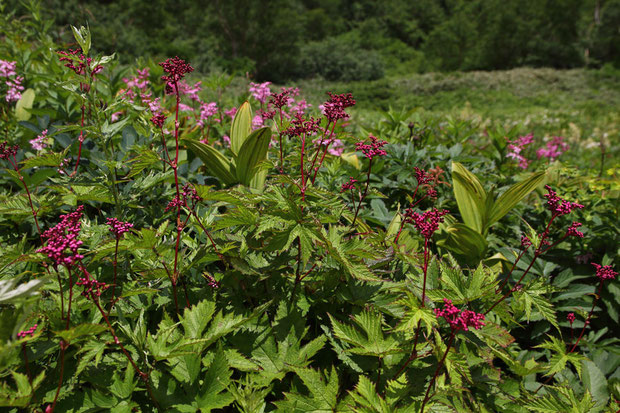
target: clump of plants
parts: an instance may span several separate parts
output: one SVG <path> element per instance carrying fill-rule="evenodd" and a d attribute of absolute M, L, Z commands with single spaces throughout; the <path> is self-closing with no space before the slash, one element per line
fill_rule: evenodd
<path fill-rule="evenodd" d="M 0 257 L 0 404 L 9 411 L 64 412 L 98 411 L 381 412 L 477 411 L 614 411 L 619 395 L 617 340 L 606 325 L 618 324 L 615 248 L 592 248 L 586 263 L 573 260 L 599 234 L 614 241 L 601 225 L 618 225 L 607 215 L 594 220 L 586 211 L 607 199 L 561 180 L 568 174 L 541 163 L 538 170 L 514 176 L 513 158 L 530 166 L 512 141 L 511 156 L 492 157 L 469 141 L 448 144 L 440 129 L 409 127 L 425 133 L 424 145 L 387 133 L 351 133 L 352 110 L 357 102 L 350 93 L 331 93 L 320 107 L 310 107 L 297 88 L 274 89 L 269 83 L 251 84 L 245 96 L 227 96 L 224 77 L 203 90 L 201 81 L 190 82 L 193 66 L 178 56 L 138 70 L 116 67 L 114 57 L 92 55 L 89 30 L 72 28 L 79 50 L 50 49 L 33 40 L 33 53 L 13 61 L 14 42 L 0 48 L 4 71 L 26 88 L 17 102 L 14 79 L 2 105 L 1 181 Z M 554 161 L 565 148 L 555 139 L 545 154 Z"/>

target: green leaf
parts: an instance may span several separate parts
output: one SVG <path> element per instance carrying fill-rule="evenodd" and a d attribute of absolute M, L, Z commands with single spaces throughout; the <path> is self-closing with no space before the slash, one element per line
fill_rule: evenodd
<path fill-rule="evenodd" d="M 106 330 L 104 326 L 97 324 L 82 324 L 64 331 L 55 332 L 56 335 L 61 337 L 65 341 L 71 343 L 81 338 L 87 338 L 93 336 L 102 332 Z"/>
<path fill-rule="evenodd" d="M 601 371 L 592 361 L 586 360 L 582 360 L 582 375 L 583 383 L 591 394 L 597 406 L 602 407 L 606 404 L 610 397 L 610 393 L 608 388 L 608 384 L 604 374 Z"/>
<path fill-rule="evenodd" d="M 228 185 L 232 185 L 238 182 L 232 171 L 233 167 L 232 163 L 222 154 L 211 146 L 205 144 L 195 140 L 189 139 L 183 139 L 183 141 L 192 152 L 201 159 L 207 168 L 211 172 L 225 184 Z"/>
<path fill-rule="evenodd" d="M 545 179 L 546 171 L 540 171 L 533 174 L 526 179 L 512 186 L 495 201 L 489 212 L 485 225 L 484 232 L 493 224 L 506 215 L 509 211 L 532 191 L 538 187 Z"/>
<path fill-rule="evenodd" d="M 21 297 L 27 297 L 36 294 L 38 289 L 48 280 L 44 278 L 31 280 L 23 284 L 17 285 L 17 279 L 0 280 L 0 304 L 4 304 L 13 302 Z"/>
<path fill-rule="evenodd" d="M 437 241 L 437 245 L 448 250 L 470 265 L 475 265 L 479 263 L 486 254 L 488 244 L 485 238 L 477 231 L 465 224 L 459 223 L 454 223 L 444 229 Z"/>
<path fill-rule="evenodd" d="M 265 127 L 252 132 L 243 143 L 240 149 L 235 163 L 237 179 L 244 185 L 249 186 L 256 172 L 256 166 L 261 162 L 266 159 L 267 152 L 271 137 L 271 132 L 270 128 Z"/>
<path fill-rule="evenodd" d="M 250 104 L 246 101 L 238 109 L 232 122 L 230 135 L 232 152 L 236 155 L 238 154 L 243 144 L 252 130 L 252 110 Z"/>
<path fill-rule="evenodd" d="M 208 412 L 214 409 L 219 409 L 227 406 L 234 401 L 234 397 L 227 390 L 232 372 L 229 368 L 223 351 L 218 351 L 206 374 L 203 378 L 202 384 L 198 393 L 195 397 L 194 405 L 203 412 Z"/>
<path fill-rule="evenodd" d="M 464 223 L 472 229 L 482 234 L 485 223 L 487 194 L 477 177 L 469 171 L 461 164 L 457 162 L 452 162 L 452 174 L 455 198 Z"/>
<path fill-rule="evenodd" d="M 330 374 L 325 374 L 325 378 L 319 371 L 307 368 L 292 368 L 300 378 L 311 394 L 309 395 L 291 392 L 286 394 L 286 400 L 275 403 L 280 411 L 301 412 L 333 412 L 337 411 L 339 386 L 338 375 L 333 365 Z"/>
<path fill-rule="evenodd" d="M 211 319 L 215 310 L 215 302 L 204 300 L 193 306 L 185 309 L 183 316 L 180 321 L 184 328 L 185 336 L 189 338 L 200 338 L 204 330 Z"/>
<path fill-rule="evenodd" d="M 35 95 L 35 90 L 29 88 L 23 92 L 21 97 L 17 103 L 15 107 L 15 116 L 17 121 L 25 121 L 31 118 L 31 114 L 28 110 L 32 108 L 36 93 Z"/>

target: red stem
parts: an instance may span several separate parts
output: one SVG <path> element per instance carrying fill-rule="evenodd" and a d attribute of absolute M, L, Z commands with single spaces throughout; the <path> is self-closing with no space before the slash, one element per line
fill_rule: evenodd
<path fill-rule="evenodd" d="M 436 369 L 433 377 L 427 388 L 424 400 L 423 399 L 422 405 L 419 412 L 423 413 L 425 405 L 429 398 L 429 392 L 434 383 L 443 364 L 454 340 L 455 335 L 455 331 L 452 331 L 446 350 L 443 356 Z"/>
<path fill-rule="evenodd" d="M 372 158 L 370 158 L 368 170 L 367 175 L 367 179 L 364 194 L 360 197 L 358 205 L 355 212 L 354 218 L 352 222 L 351 226 L 354 226 L 362 203 L 366 196 L 368 191 L 372 162 Z"/>
<path fill-rule="evenodd" d="M 79 143 L 78 154 L 75 167 L 73 172 L 71 175 L 71 177 L 75 175 L 77 171 L 81 157 L 82 143 L 83 145 L 84 138 L 83 129 L 80 130 L 80 135 L 78 139 Z M 84 127 L 84 123 L 85 105 L 82 105 L 81 110 L 81 120 L 80 125 L 82 129 Z"/>
<path fill-rule="evenodd" d="M 115 302 L 115 289 L 117 281 L 117 262 L 118 250 L 119 242 L 119 238 L 117 235 L 115 245 L 115 253 L 113 263 L 113 278 L 112 291 L 112 295 L 110 303 L 110 307 L 107 314 L 109 315 L 113 306 Z"/>

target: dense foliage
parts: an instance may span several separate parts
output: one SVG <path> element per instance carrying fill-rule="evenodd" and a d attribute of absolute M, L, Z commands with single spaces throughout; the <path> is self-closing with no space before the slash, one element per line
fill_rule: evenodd
<path fill-rule="evenodd" d="M 328 91 L 319 107 L 304 98 L 305 91 L 215 74 L 193 82 L 193 64 L 178 57 L 122 68 L 115 56 L 94 53 L 89 29 L 70 26 L 77 47 L 68 50 L 55 43 L 36 8 L 33 17 L 14 25 L 2 14 L 3 42 L 0 48 L 0 304 L 0 406 L 10 412 L 162 411 L 301 412 L 436 412 L 455 411 L 614 412 L 620 399 L 619 309 L 618 262 L 618 117 L 596 117 L 597 126 L 539 120 L 507 121 L 389 109 L 364 122 L 357 95 Z"/>
<path fill-rule="evenodd" d="M 249 0 L 196 2 L 191 0 L 167 1 L 123 0 L 113 2 L 101 0 L 49 0 L 44 3 L 43 15 L 54 19 L 56 40 L 71 42 L 71 33 L 65 28 L 77 22 L 90 25 L 97 42 L 95 49 L 107 54 L 118 51 L 125 62 L 144 56 L 151 56 L 156 59 L 175 54 L 190 59 L 200 71 L 215 67 L 252 73 L 259 80 L 281 81 L 293 78 L 320 76 L 330 79 L 378 79 L 385 73 L 396 74 L 442 70 L 504 69 L 523 66 L 566 68 L 601 65 L 608 62 L 619 67 L 620 46 L 620 1 L 616 0 L 449 0 L 388 0 L 384 1 L 364 0 L 275 0 L 265 1 Z M 8 0 L 9 10 L 18 10 L 19 0 Z"/>

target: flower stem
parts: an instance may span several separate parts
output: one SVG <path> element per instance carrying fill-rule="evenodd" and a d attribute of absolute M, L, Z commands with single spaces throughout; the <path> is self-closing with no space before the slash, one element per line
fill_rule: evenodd
<path fill-rule="evenodd" d="M 369 167 L 368 167 L 366 184 L 365 189 L 363 194 L 360 198 L 355 213 L 354 218 L 351 225 L 352 227 L 355 225 L 356 219 L 357 217 L 363 201 L 366 197 L 368 192 L 372 162 L 372 157 L 369 162 Z"/>
<path fill-rule="evenodd" d="M 424 408 L 429 398 L 429 392 L 435 381 L 438 375 L 439 371 L 443 365 L 447 355 L 453 343 L 455 335 L 455 331 L 452 331 L 447 347 L 443 356 L 436 369 L 433 377 L 427 388 L 425 396 L 421 406 L 420 411 L 422 413 L 424 412 Z"/>

